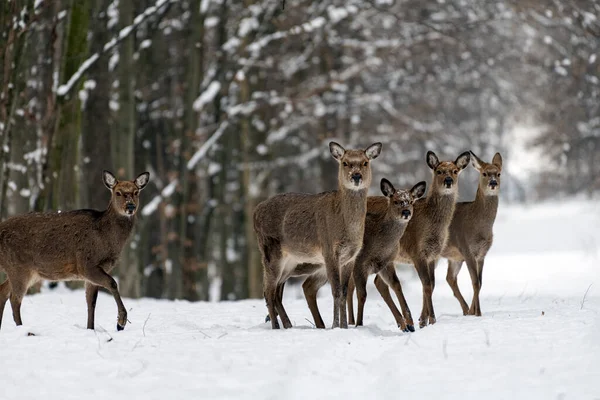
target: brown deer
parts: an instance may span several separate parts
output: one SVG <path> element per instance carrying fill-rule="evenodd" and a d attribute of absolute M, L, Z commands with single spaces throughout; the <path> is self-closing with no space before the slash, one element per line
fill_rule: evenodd
<path fill-rule="evenodd" d="M 123 330 L 127 320 L 127 313 L 120 296 L 116 281 L 108 274 L 113 268 L 133 228 L 139 203 L 139 193 L 149 182 L 149 172 L 144 172 L 132 181 L 119 181 L 109 171 L 103 171 L 103 182 L 112 194 L 108 208 L 104 211 L 84 209 L 57 213 L 31 213 L 13 217 L 0 223 L 0 268 L 6 272 L 8 278 L 0 286 L 0 325 L 5 304 L 9 297 L 16 326 L 22 325 L 20 308 L 22 300 L 28 288 L 41 279 L 53 281 L 76 280 L 84 280 L 88 313 L 87 328 L 94 329 L 95 308 L 99 287 L 106 289 L 113 295 L 118 307 L 117 330 Z"/>
<path fill-rule="evenodd" d="M 435 285 L 435 278 L 434 274 L 436 263 L 446 245 L 448 237 L 448 231 L 454 212 L 458 195 L 458 176 L 468 166 L 470 159 L 470 152 L 465 152 L 458 156 L 455 161 L 440 161 L 434 152 L 428 151 L 426 158 L 427 164 L 433 171 L 433 177 L 426 198 L 417 200 L 414 204 L 414 214 L 407 227 L 401 239 L 395 261 L 409 263 L 414 265 L 423 286 L 423 304 L 419 324 L 420 328 L 436 322 L 432 299 L 432 295 Z M 386 268 L 387 272 L 392 275 L 394 280 L 398 280 L 395 270 Z M 407 317 L 407 325 L 411 322 Z"/>
<path fill-rule="evenodd" d="M 493 229 L 498 207 L 498 194 L 500 186 L 500 177 L 502 169 L 502 158 L 499 152 L 495 154 L 491 163 L 484 162 L 471 152 L 471 162 L 480 174 L 475 200 L 471 202 L 461 202 L 457 204 L 449 230 L 449 238 L 446 246 L 441 255 L 448 259 L 447 281 L 460 304 L 464 315 L 472 315 L 481 316 L 481 311 L 479 298 L 482 282 L 482 273 L 485 257 L 493 242 Z M 465 260 L 473 285 L 473 299 L 469 309 L 459 289 L 457 282 L 457 276 Z"/>
<path fill-rule="evenodd" d="M 307 266 L 307 273 L 314 273 L 315 269 L 322 270 L 325 265 L 324 273 L 318 273 L 322 279 L 326 278 L 331 284 L 334 301 L 333 327 L 347 328 L 346 301 L 347 286 L 351 273 L 351 263 L 359 252 L 362 244 L 367 204 L 367 194 L 371 181 L 371 161 L 380 155 L 382 143 L 376 143 L 363 150 L 346 150 L 338 144 L 332 141 L 329 145 L 331 154 L 339 162 L 338 175 L 338 190 L 316 194 L 289 193 L 277 195 L 258 204 L 254 213 L 254 226 L 264 268 L 264 294 L 273 330 L 279 328 L 278 314 L 285 329 L 292 326 L 284 308 L 280 297 L 286 280 L 293 275 L 297 265 Z"/>
<path fill-rule="evenodd" d="M 425 181 L 418 183 L 409 190 L 397 190 L 385 177 L 381 182 L 381 190 L 384 196 L 374 196 L 368 198 L 368 204 L 365 229 L 362 248 L 354 263 L 353 275 L 349 286 L 347 299 L 348 303 L 349 323 L 354 324 L 352 299 L 353 285 L 357 288 L 358 305 L 357 326 L 363 325 L 363 312 L 367 294 L 366 289 L 367 279 L 370 274 L 381 274 L 381 278 L 389 285 L 394 285 L 393 281 L 389 280 L 388 267 L 394 268 L 393 262 L 397 252 L 399 242 L 413 214 L 413 205 L 416 200 L 422 197 L 426 189 Z M 403 331 L 415 330 L 413 326 L 408 327 L 404 318 L 395 306 L 386 285 L 384 291 L 380 290 L 382 296 L 392 311 L 398 325 Z M 401 288 L 396 294 L 405 314 L 408 309 L 408 317 L 413 323 Z M 379 290 L 380 285 L 376 285 Z"/>

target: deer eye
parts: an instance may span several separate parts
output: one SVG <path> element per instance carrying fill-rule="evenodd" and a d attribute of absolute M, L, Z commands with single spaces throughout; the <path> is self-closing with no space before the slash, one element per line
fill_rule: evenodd
<path fill-rule="evenodd" d="M 346 167 L 348 167 L 348 163 L 347 162 L 343 162 L 343 166 Z"/>
<path fill-rule="evenodd" d="M 454 170 L 453 172 L 454 174 L 458 174 L 458 170 Z"/>
<path fill-rule="evenodd" d="M 484 172 L 482 175 L 485 177 L 487 177 L 487 173 Z"/>
<path fill-rule="evenodd" d="M 122 196 L 122 192 L 118 191 L 116 193 L 117 196 Z"/>
<path fill-rule="evenodd" d="M 441 175 L 442 173 L 441 169 L 440 171 L 439 169 L 437 172 L 437 175 Z"/>
<path fill-rule="evenodd" d="M 364 161 L 363 166 L 367 167 L 365 166 L 368 166 L 368 162 L 365 162 Z"/>
<path fill-rule="evenodd" d="M 134 190 L 134 195 L 137 196 L 139 195 L 139 191 L 137 189 L 135 192 Z"/>
<path fill-rule="evenodd" d="M 497 176 L 500 177 L 501 175 L 501 173 L 498 173 Z"/>

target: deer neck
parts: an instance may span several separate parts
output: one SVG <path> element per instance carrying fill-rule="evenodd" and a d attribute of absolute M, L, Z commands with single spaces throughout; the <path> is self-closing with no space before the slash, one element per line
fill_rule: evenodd
<path fill-rule="evenodd" d="M 131 233 L 136 219 L 136 215 L 130 216 L 132 217 L 122 215 L 114 208 L 112 204 L 109 204 L 108 208 L 104 212 L 101 218 L 100 224 L 101 228 L 114 232 L 116 238 L 121 241 L 125 242 Z"/>
<path fill-rule="evenodd" d="M 367 210 L 367 197 L 368 189 L 352 190 L 339 187 L 338 194 L 341 215 L 350 233 L 354 234 L 358 234 L 361 239 L 364 232 L 365 218 Z"/>
<path fill-rule="evenodd" d="M 456 191 L 450 194 L 442 194 L 430 188 L 426 198 L 427 206 L 432 222 L 449 225 L 451 221 L 456 205 L 458 194 Z"/>
<path fill-rule="evenodd" d="M 499 200 L 498 199 L 498 195 L 485 195 L 484 190 L 479 187 L 478 188 L 475 199 L 472 204 L 473 212 L 477 213 L 486 217 L 483 220 L 487 221 L 492 224 L 494 223 L 497 213 Z"/>

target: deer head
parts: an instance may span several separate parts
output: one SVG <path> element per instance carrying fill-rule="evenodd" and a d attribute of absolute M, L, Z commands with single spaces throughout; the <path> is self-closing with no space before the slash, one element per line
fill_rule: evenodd
<path fill-rule="evenodd" d="M 364 150 L 345 150 L 342 146 L 335 142 L 330 142 L 329 146 L 331 154 L 338 162 L 340 166 L 338 174 L 339 181 L 345 189 L 355 190 L 368 189 L 371 182 L 371 174 L 370 161 L 378 157 L 382 148 L 382 144 L 378 142 L 373 144 Z"/>
<path fill-rule="evenodd" d="M 496 153 L 493 158 L 491 163 L 487 163 L 478 158 L 472 151 L 471 154 L 471 160 L 472 164 L 479 173 L 480 174 L 479 181 L 479 187 L 485 195 L 497 195 L 499 190 L 501 178 L 500 180 L 502 168 L 502 158 L 500 153 Z"/>
<path fill-rule="evenodd" d="M 443 194 L 450 194 L 457 193 L 458 187 L 458 175 L 468 166 L 470 159 L 470 154 L 468 151 L 461 154 L 454 162 L 448 161 L 440 162 L 438 158 L 434 152 L 428 150 L 426 160 L 428 165 L 433 171 L 432 189 L 440 192 Z"/>
<path fill-rule="evenodd" d="M 388 179 L 383 178 L 381 181 L 380 186 L 382 193 L 389 198 L 389 207 L 394 216 L 399 219 L 409 220 L 411 218 L 413 211 L 413 203 L 424 195 L 426 188 L 426 182 L 423 181 L 418 183 L 409 190 L 396 190 Z"/>
<path fill-rule="evenodd" d="M 125 216 L 132 217 L 136 213 L 139 203 L 139 192 L 146 186 L 149 181 L 149 172 L 144 172 L 132 181 L 118 181 L 111 172 L 104 170 L 103 173 L 103 181 L 105 185 L 112 192 L 111 201 L 112 207 L 120 214 Z"/>

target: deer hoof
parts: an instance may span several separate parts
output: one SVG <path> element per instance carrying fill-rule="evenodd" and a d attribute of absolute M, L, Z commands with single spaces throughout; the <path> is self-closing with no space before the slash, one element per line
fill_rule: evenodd
<path fill-rule="evenodd" d="M 124 330 L 124 326 L 120 325 L 121 324 L 117 324 L 117 331 L 121 331 Z"/>
<path fill-rule="evenodd" d="M 265 323 L 272 321 L 271 320 L 269 315 L 268 314 L 265 318 Z"/>
<path fill-rule="evenodd" d="M 406 328 L 407 329 L 403 331 L 405 332 L 415 332 L 415 330 L 414 325 L 407 325 Z"/>

